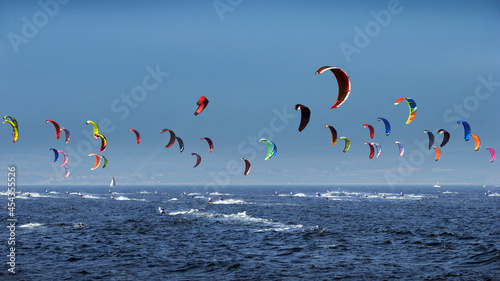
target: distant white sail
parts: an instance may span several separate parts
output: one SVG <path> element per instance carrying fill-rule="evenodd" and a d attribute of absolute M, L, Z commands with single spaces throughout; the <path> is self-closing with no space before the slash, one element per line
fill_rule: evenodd
<path fill-rule="evenodd" d="M 115 179 L 113 175 L 110 185 L 110 187 L 114 187 L 116 183 L 115 184 Z"/>
<path fill-rule="evenodd" d="M 439 184 L 439 180 L 433 187 L 441 187 Z"/>

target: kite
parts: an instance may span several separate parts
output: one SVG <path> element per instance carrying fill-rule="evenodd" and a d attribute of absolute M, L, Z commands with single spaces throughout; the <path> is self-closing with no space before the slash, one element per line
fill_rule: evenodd
<path fill-rule="evenodd" d="M 424 133 L 427 133 L 428 134 L 429 142 L 428 149 L 430 150 L 433 146 L 434 140 L 434 136 L 432 132 L 425 130 L 424 129 Z"/>
<path fill-rule="evenodd" d="M 372 159 L 374 155 L 374 148 L 372 143 L 366 142 L 364 143 L 367 144 L 370 146 L 370 152 L 369 159 Z"/>
<path fill-rule="evenodd" d="M 408 123 L 412 122 L 416 115 L 417 111 L 417 107 L 415 101 L 412 99 L 404 97 L 401 97 L 394 102 L 394 105 L 398 105 L 401 101 L 405 100 L 408 103 L 410 112 L 409 115 L 408 119 L 406 122 L 406 124 L 410 124 Z"/>
<path fill-rule="evenodd" d="M 393 142 L 398 145 L 399 151 L 399 156 L 402 156 L 404 153 L 404 146 L 398 141 Z"/>
<path fill-rule="evenodd" d="M 351 142 L 350 141 L 347 137 L 342 136 L 339 138 L 345 140 L 345 146 L 343 151 L 344 153 L 348 151 L 350 147 Z"/>
<path fill-rule="evenodd" d="M 368 124 L 364 123 L 366 124 L 363 124 L 363 128 L 364 128 L 368 127 L 369 128 L 370 138 L 371 139 L 373 139 L 374 135 L 374 130 L 372 126 Z"/>
<path fill-rule="evenodd" d="M 338 140 L 337 136 L 337 132 L 334 127 L 333 127 L 329 125 L 325 125 L 325 127 L 329 128 L 332 136 L 332 146 L 336 146 L 334 145 L 336 144 Z"/>
<path fill-rule="evenodd" d="M 184 149 L 184 145 L 182 139 L 180 137 L 176 137 L 176 139 L 179 145 L 180 152 L 182 153 Z"/>
<path fill-rule="evenodd" d="M 168 143 L 165 147 L 168 148 L 170 147 L 175 143 L 176 137 L 174 132 L 168 129 L 164 129 L 159 132 L 162 133 L 163 135 L 163 133 L 168 131 L 170 134 L 170 139 Z"/>
<path fill-rule="evenodd" d="M 273 142 L 266 139 L 260 139 L 259 142 L 267 142 L 268 148 L 268 152 L 266 157 L 265 160 L 269 160 L 272 156 L 276 155 L 277 149 L 276 145 Z"/>
<path fill-rule="evenodd" d="M 350 80 L 348 76 L 345 71 L 339 68 L 330 66 L 324 66 L 317 70 L 315 74 L 321 74 L 326 71 L 329 70 L 334 74 L 337 80 L 339 92 L 338 93 L 338 97 L 331 109 L 337 108 L 345 102 L 349 96 L 351 89 Z"/>
<path fill-rule="evenodd" d="M 209 101 L 205 96 L 201 96 L 197 103 L 198 107 L 194 114 L 195 116 L 201 113 L 207 106 L 209 102 Z"/>
<path fill-rule="evenodd" d="M 443 129 L 439 129 L 441 130 L 438 130 L 438 134 L 443 134 L 443 139 L 440 145 L 440 147 L 442 147 L 447 144 L 447 141 L 448 143 L 450 137 L 450 133 Z"/>
<path fill-rule="evenodd" d="M 493 148 L 487 148 L 485 149 L 489 150 L 490 154 L 490 162 L 493 162 L 495 159 L 495 152 Z"/>
<path fill-rule="evenodd" d="M 462 120 L 458 120 L 457 123 L 458 124 L 462 124 L 464 128 L 464 139 L 465 141 L 469 141 L 471 135 L 471 131 L 470 126 L 467 122 Z"/>
<path fill-rule="evenodd" d="M 213 149 L 213 143 L 211 139 L 207 137 L 202 137 L 204 138 L 200 138 L 200 140 L 206 140 L 209 146 L 209 153 L 211 153 Z"/>
<path fill-rule="evenodd" d="M 380 121 L 382 120 L 384 122 L 385 126 L 385 132 L 386 136 L 389 136 L 391 129 L 389 121 L 387 119 L 380 117 L 379 116 L 377 120 Z"/>
<path fill-rule="evenodd" d="M 95 170 L 100 164 L 100 159 L 99 155 L 98 155 L 94 153 L 90 153 L 90 154 L 87 155 L 90 156 L 95 156 L 96 161 L 95 162 L 94 166 L 90 169 L 92 170 Z"/>
<path fill-rule="evenodd" d="M 300 104 L 296 104 L 295 106 L 295 110 L 301 110 L 301 119 L 300 124 L 298 129 L 300 133 L 305 128 L 309 121 L 311 112 L 310 112 L 309 108 L 305 106 Z"/>
<path fill-rule="evenodd" d="M 251 167 L 250 163 L 247 159 L 243 158 L 240 159 L 243 160 L 245 162 L 245 166 L 244 175 L 245 177 L 250 171 Z"/>
<path fill-rule="evenodd" d="M 48 119 L 47 121 L 46 119 L 46 123 L 50 122 L 54 125 L 56 132 L 56 139 L 59 139 L 60 137 L 60 131 L 61 131 L 60 127 L 57 122 L 56 122 L 52 120 Z"/>
<path fill-rule="evenodd" d="M 135 133 L 136 137 L 136 143 L 139 144 L 141 139 L 140 135 L 138 131 L 132 128 L 131 128 L 127 131 L 133 131 Z"/>
<path fill-rule="evenodd" d="M 194 167 L 192 168 L 194 168 L 196 167 L 200 164 L 201 160 L 200 154 L 199 156 L 197 153 L 191 153 L 191 155 L 195 155 L 197 157 L 197 161 Z"/>

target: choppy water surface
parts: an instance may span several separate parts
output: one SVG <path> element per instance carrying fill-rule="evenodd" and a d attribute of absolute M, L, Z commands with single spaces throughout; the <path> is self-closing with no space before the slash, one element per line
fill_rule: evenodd
<path fill-rule="evenodd" d="M 16 196 L 16 275 L 8 274 L 5 254 L 0 279 L 25 280 L 224 280 L 323 280 L 340 279 L 369 280 L 373 279 L 484 280 L 500 280 L 500 189 L 494 188 L 489 196 L 484 195 L 488 188 L 459 186 L 450 188 L 408 187 L 397 189 L 366 187 L 312 187 L 304 186 L 282 187 L 235 187 L 208 194 L 203 190 L 181 187 L 151 187 L 117 187 L 114 201 L 105 187 L 77 187 L 31 188 Z M 0 199 L 4 201 L 3 226 L 7 225 L 7 194 L 1 193 Z M 8 231 L 2 231 L 2 241 L 7 255 Z M 159 214 L 158 206 L 165 206 L 166 214 Z M 215 204 L 207 203 L 210 196 Z"/>

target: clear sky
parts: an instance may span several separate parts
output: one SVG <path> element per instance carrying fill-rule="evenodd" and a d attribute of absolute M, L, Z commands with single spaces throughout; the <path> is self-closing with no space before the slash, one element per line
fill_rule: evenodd
<path fill-rule="evenodd" d="M 11 1 L 0 1 L 0 88 L 2 99 L 0 114 L 14 116 L 19 122 L 20 139 L 13 144 L 10 124 L 0 125 L 0 166 L 18 165 L 18 184 L 59 185 L 107 185 L 113 175 L 119 184 L 181 184 L 196 185 L 265 184 L 379 184 L 383 185 L 453 183 L 500 184 L 500 158 L 490 164 L 489 146 L 500 152 L 499 114 L 500 72 L 500 3 L 496 1 L 252 1 L 242 0 L 190 1 Z M 321 66 L 337 66 L 350 76 L 352 89 L 349 99 L 337 109 L 330 109 L 337 98 L 339 88 L 332 73 L 314 74 Z M 441 128 L 451 132 L 450 142 L 444 147 L 440 161 L 434 161 L 434 149 L 428 151 L 426 129 L 434 132 L 438 146 L 443 138 L 436 131 Z M 456 120 L 466 120 L 483 142 L 479 151 L 474 151 L 474 141 L 465 142 L 463 128 Z M 408 106 L 392 104 L 399 97 L 413 97 L 418 107 L 416 118 L 407 126 Z M 108 149 L 99 154 L 100 141 L 93 139 L 88 119 L 96 122 L 108 140 Z M 299 132 L 300 112 L 293 110 L 296 103 L 307 105 L 313 113 L 305 131 Z M 50 147 L 69 153 L 70 176 L 65 180 L 61 159 L 55 164 Z M 352 143 L 350 150 L 343 154 L 344 140 L 332 147 L 330 133 L 325 124 L 335 127 L 339 135 L 348 137 Z M 167 149 L 168 135 L 158 133 L 166 127 L 184 140 L 185 150 L 180 154 L 177 144 Z M 69 143 L 64 144 L 64 136 L 56 140 L 54 127 L 44 122 L 53 119 L 72 133 Z M 278 145 L 277 155 L 266 162 L 267 145 L 258 142 L 259 137 L 270 139 Z M 369 151 L 366 141 L 380 142 L 383 152 L 379 158 L 368 159 Z M 108 167 L 91 170 L 95 159 L 89 153 L 104 155 L 109 161 Z M 203 94 L 211 101 L 205 111 L 195 117 L 196 102 Z M 386 137 L 379 116 L 391 121 L 392 133 Z M 243 177 L 243 156 L 252 163 L 251 173 Z M 405 144 L 405 154 L 399 158 L 394 140 Z M 375 137 L 371 141 L 364 122 L 375 126 Z M 211 137 L 215 149 L 209 155 L 207 143 L 201 137 Z M 129 128 L 137 129 L 143 138 L 139 145 Z M 201 164 L 193 169 L 196 160 L 192 151 L 202 156 Z"/>

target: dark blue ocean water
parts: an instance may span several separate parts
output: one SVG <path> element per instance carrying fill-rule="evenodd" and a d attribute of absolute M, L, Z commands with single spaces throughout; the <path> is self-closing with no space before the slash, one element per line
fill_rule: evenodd
<path fill-rule="evenodd" d="M 346 187 L 291 186 L 283 187 L 229 187 L 207 195 L 205 190 L 188 187 L 115 187 L 117 201 L 111 199 L 107 187 L 29 187 L 16 197 L 16 275 L 8 273 L 8 224 L 7 195 L 2 193 L 3 208 L 0 244 L 3 248 L 0 280 L 319 280 L 345 279 L 358 280 L 500 280 L 500 188 L 493 188 L 490 196 L 484 195 L 488 188 L 460 186 L 435 188 L 431 187 L 403 187 L 399 188 L 350 186 Z M 158 206 L 166 207 L 166 214 L 159 214 Z M 214 204 L 208 204 L 208 197 L 213 197 Z"/>

